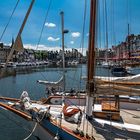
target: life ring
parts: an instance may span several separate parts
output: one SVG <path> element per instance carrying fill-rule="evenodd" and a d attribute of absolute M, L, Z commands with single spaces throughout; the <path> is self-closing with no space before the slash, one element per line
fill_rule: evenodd
<path fill-rule="evenodd" d="M 63 112 L 64 116 L 71 117 L 71 116 L 76 114 L 80 111 L 81 113 L 81 110 L 77 108 L 66 105 L 64 105 L 63 110 Z"/>

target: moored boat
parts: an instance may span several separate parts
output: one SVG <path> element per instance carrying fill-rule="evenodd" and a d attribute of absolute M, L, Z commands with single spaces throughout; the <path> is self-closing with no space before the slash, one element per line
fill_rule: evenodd
<path fill-rule="evenodd" d="M 123 67 L 115 66 L 117 67 L 113 67 L 111 70 L 112 75 L 115 76 L 122 77 L 127 75 L 128 74 L 126 69 Z"/>

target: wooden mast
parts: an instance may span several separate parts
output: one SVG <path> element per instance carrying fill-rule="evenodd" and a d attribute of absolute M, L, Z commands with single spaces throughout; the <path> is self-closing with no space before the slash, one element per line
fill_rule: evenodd
<path fill-rule="evenodd" d="M 88 55 L 88 71 L 87 75 L 88 73 L 87 86 L 87 95 L 88 93 L 86 104 L 87 102 L 86 107 L 86 113 L 88 116 L 92 116 L 92 106 L 93 102 L 94 88 L 94 83 L 95 85 L 93 78 L 93 77 L 95 73 L 95 39 L 96 29 L 95 31 L 96 23 L 96 7 L 97 1 L 95 0 L 91 0 L 90 5 L 90 23 L 89 36 L 89 40 Z"/>
<path fill-rule="evenodd" d="M 4 66 L 4 68 L 1 72 L 0 74 L 0 78 L 3 77 L 4 74 L 8 63 L 10 60 L 14 52 L 17 48 L 16 49 L 17 46 L 20 47 L 16 44 L 19 44 L 19 41 L 21 44 L 21 35 L 27 20 L 30 13 L 35 0 L 32 0 L 32 1 L 27 12 L 22 24 L 17 36 L 15 42 L 12 46 L 11 50 L 7 58 L 6 62 Z"/>
<path fill-rule="evenodd" d="M 20 37 L 25 25 L 31 10 L 35 0 L 32 0 L 32 1 L 28 10 L 25 17 L 20 29 L 17 36 L 14 44 L 13 45 L 9 55 L 6 62 L 5 67 L 7 67 L 7 64 L 11 58 L 14 52 L 15 48 L 16 45 Z"/>

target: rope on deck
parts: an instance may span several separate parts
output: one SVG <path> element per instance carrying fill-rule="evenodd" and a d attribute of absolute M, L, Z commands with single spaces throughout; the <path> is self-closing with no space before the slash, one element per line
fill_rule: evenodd
<path fill-rule="evenodd" d="M 32 135 L 34 132 L 36 128 L 38 123 L 36 122 L 34 127 L 30 134 L 25 138 L 23 139 L 25 140 L 29 139 Z"/>

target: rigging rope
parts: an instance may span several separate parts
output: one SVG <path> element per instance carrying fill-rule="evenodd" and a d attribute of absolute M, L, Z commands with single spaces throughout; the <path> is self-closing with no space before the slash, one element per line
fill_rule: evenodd
<path fill-rule="evenodd" d="M 45 17 L 42 27 L 39 38 L 39 41 L 38 39 L 36 50 L 38 49 L 42 36 L 45 25 L 49 12 L 49 11 L 51 7 L 52 0 L 50 0 L 49 3 L 49 4 Z M 45 76 L 44 76 L 42 72 L 39 74 L 43 75 L 41 76 L 45 78 L 45 80 L 47 80 Z"/>
<path fill-rule="evenodd" d="M 26 140 L 30 138 L 34 132 L 36 128 L 38 123 L 36 122 L 34 127 L 31 133 L 25 138 L 23 139 Z"/>
<path fill-rule="evenodd" d="M 82 50 L 82 55 L 83 53 L 84 44 L 85 34 L 85 26 L 86 20 L 86 16 L 87 12 L 86 14 L 87 10 L 87 0 L 85 0 L 84 3 L 85 7 L 84 5 L 84 11 L 83 24 L 82 35 L 80 47 Z M 82 75 L 83 71 L 82 70 L 82 64 L 81 66 L 80 79 L 81 79 Z M 80 87 L 79 87 L 81 90 L 81 80 L 80 81 Z"/>
<path fill-rule="evenodd" d="M 39 40 L 37 44 L 37 48 L 38 48 L 42 35 L 44 28 L 45 23 L 47 19 L 48 14 L 50 9 L 51 3 L 52 0 L 50 0 L 49 6 L 47 12 L 44 22 L 42 28 L 40 35 Z M 87 5 L 85 5 L 84 15 L 84 19 L 83 30 L 83 34 L 81 42 L 81 46 L 82 44 L 82 40 L 83 40 L 84 40 L 84 34 L 85 26 L 86 10 Z M 44 73 L 41 73 L 42 77 L 46 80 L 47 80 L 43 74 Z M 75 81 L 80 82 L 78 80 Z M 69 77 L 72 79 L 74 78 Z M 83 41 L 83 42 L 84 45 L 84 41 Z M 83 53 L 83 48 L 82 51 Z M 85 1 L 86 1 L 87 0 L 85 0 Z M 83 47 L 84 46 L 82 46 L 82 47 Z M 74 77 L 75 77 L 75 76 L 74 75 Z"/>
<path fill-rule="evenodd" d="M 100 6 L 101 6 L 100 2 L 98 2 L 98 8 L 97 9 L 98 9 L 98 12 L 97 12 L 97 24 L 96 25 L 97 26 L 97 37 L 98 37 L 97 44 L 99 43 L 99 48 L 102 48 L 102 45 L 101 45 L 101 37 L 103 36 L 101 35 L 101 21 L 100 18 L 101 18 L 101 13 L 100 10 L 101 10 L 101 7 Z M 98 55 L 97 58 L 98 58 Z M 98 26 L 97 25 L 98 25 Z M 98 45 L 97 45 L 98 46 Z"/>
<path fill-rule="evenodd" d="M 104 0 L 104 4 L 105 16 L 105 32 L 106 46 L 107 51 L 106 55 L 106 59 L 107 59 L 108 47 L 108 19 L 107 10 L 107 6 L 106 2 L 107 4 L 106 0 Z M 108 60 L 107 61 L 108 63 Z"/>
<path fill-rule="evenodd" d="M 38 49 L 41 39 L 45 25 L 49 12 L 51 6 L 52 0 L 50 0 L 49 3 L 49 4 L 45 18 L 43 24 L 39 38 L 39 41 L 38 39 L 36 50 Z"/>
<path fill-rule="evenodd" d="M 84 7 L 83 20 L 82 31 L 81 35 L 82 34 L 80 45 L 81 51 L 82 49 L 81 53 L 83 54 L 84 43 L 85 33 L 85 25 L 86 21 L 85 23 L 86 19 L 86 16 L 87 12 L 86 14 L 87 10 L 87 0 L 85 0 L 84 3 Z M 76 80 L 76 77 L 75 79 L 76 75 L 76 70 L 75 73 L 73 76 L 73 78 L 71 77 L 69 75 L 69 78 L 73 80 L 74 78 L 74 81 L 78 81 L 77 82 L 78 84 L 78 89 L 81 90 L 81 84 L 82 70 L 82 64 L 81 67 L 80 71 L 81 69 L 80 74 L 80 83 L 79 80 Z M 73 86 L 75 84 L 73 81 Z M 67 75 L 67 77 L 68 77 L 68 76 Z M 80 103 L 79 102 L 79 104 L 80 104 Z"/>
<path fill-rule="evenodd" d="M 115 15 L 114 10 L 115 10 L 114 7 L 114 1 L 115 0 L 111 1 L 111 5 L 112 9 L 111 14 L 112 12 L 112 46 L 114 44 L 116 47 L 116 33 L 114 29 L 115 29 L 115 21 L 114 23 L 115 18 L 114 20 Z"/>
<path fill-rule="evenodd" d="M 86 14 L 87 10 L 87 0 L 85 0 L 84 3 L 84 9 L 83 20 L 82 31 L 81 35 L 82 34 L 80 45 L 81 51 L 82 49 L 81 53 L 83 54 L 84 43 L 85 33 L 85 26 L 86 20 L 86 16 L 87 12 Z M 73 73 L 73 77 L 70 77 L 72 80 L 73 78 L 75 82 L 75 79 L 78 83 L 78 89 L 81 89 L 81 84 L 82 70 L 82 64 L 81 67 L 80 78 L 80 82 L 77 80 L 76 80 L 75 76 L 76 78 L 76 70 L 74 75 Z M 73 86 L 75 84 L 73 81 Z"/>
<path fill-rule="evenodd" d="M 45 19 L 43 23 L 43 24 L 39 38 L 39 41 L 38 39 L 36 50 L 38 49 L 41 39 L 44 28 L 46 20 L 47 20 L 48 15 L 51 5 L 52 0 L 50 0 L 49 3 L 49 4 L 45 18 Z M 28 76 L 25 83 L 27 83 L 25 85 L 25 89 L 27 89 L 28 84 L 29 86 L 28 81 L 29 83 Z M 40 73 L 42 76 L 42 77 L 46 77 L 42 75 L 44 74 Z"/>
<path fill-rule="evenodd" d="M 7 28 L 10 22 L 15 11 L 17 7 L 20 0 L 17 0 L 16 4 L 13 10 L 7 23 L 0 37 L 0 43 L 2 39 Z"/>

